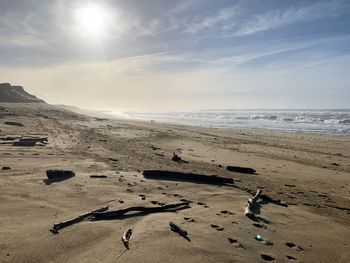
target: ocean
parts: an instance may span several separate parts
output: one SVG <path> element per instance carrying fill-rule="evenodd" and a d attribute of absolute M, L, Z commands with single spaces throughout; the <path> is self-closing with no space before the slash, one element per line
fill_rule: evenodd
<path fill-rule="evenodd" d="M 121 118 L 141 120 L 178 124 L 190 125 L 207 127 L 226 128 L 243 128 L 270 129 L 294 132 L 302 131 L 303 132 L 324 133 L 342 135 L 350 135 L 350 109 L 305 110 L 283 110 L 267 109 L 261 110 L 257 109 L 251 110 L 214 109 L 210 110 L 186 110 L 182 111 L 170 110 L 166 111 L 156 110 L 121 110 L 108 112 L 108 114 Z"/>

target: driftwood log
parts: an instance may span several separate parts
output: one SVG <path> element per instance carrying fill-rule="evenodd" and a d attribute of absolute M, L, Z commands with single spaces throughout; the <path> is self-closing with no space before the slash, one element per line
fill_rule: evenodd
<path fill-rule="evenodd" d="M 245 216 L 246 216 L 251 219 L 255 219 L 255 215 L 253 211 L 252 210 L 256 202 L 259 198 L 262 192 L 262 190 L 258 189 L 260 190 L 257 190 L 256 194 L 248 199 L 247 204 L 246 202 L 245 213 L 244 211 Z"/>
<path fill-rule="evenodd" d="M 188 235 L 187 231 L 186 231 L 176 224 L 172 222 L 170 222 L 170 227 L 172 231 L 177 233 L 188 241 L 191 242 L 191 240 L 188 236 Z"/>
<path fill-rule="evenodd" d="M 143 173 L 144 178 L 149 179 L 163 180 L 176 181 L 182 181 L 195 183 L 202 184 L 225 185 L 230 185 L 234 184 L 234 182 L 233 178 L 229 178 L 212 175 L 207 175 L 188 173 L 176 172 L 172 171 L 154 170 L 144 170 Z"/>
<path fill-rule="evenodd" d="M 133 229 L 129 228 L 123 233 L 122 237 L 122 241 L 127 250 L 129 250 L 129 241 L 132 234 L 132 230 Z"/>
<path fill-rule="evenodd" d="M 187 202 L 180 202 L 182 203 L 178 203 L 161 206 L 155 207 L 131 207 L 123 209 L 112 211 L 107 211 L 103 212 L 97 211 L 92 213 L 92 220 L 103 220 L 122 219 L 135 216 L 140 216 L 149 214 L 153 213 L 170 212 L 175 212 L 184 209 L 190 208 L 189 203 Z"/>
<path fill-rule="evenodd" d="M 55 234 L 58 234 L 60 229 L 64 228 L 71 225 L 78 223 L 82 221 L 96 212 L 100 212 L 107 211 L 109 207 L 107 206 L 89 212 L 78 216 L 73 218 L 53 225 L 52 229 L 50 229 L 51 232 Z"/>
<path fill-rule="evenodd" d="M 90 178 L 107 178 L 107 176 L 105 175 L 90 175 Z"/>
<path fill-rule="evenodd" d="M 170 222 L 170 226 L 171 230 L 181 235 L 182 236 L 186 236 L 188 235 L 187 231 L 184 230 L 179 227 L 179 226 L 172 222 Z"/>
<path fill-rule="evenodd" d="M 256 170 L 252 168 L 245 167 L 233 166 L 227 166 L 227 168 L 226 168 L 228 171 L 241 173 L 250 174 L 255 174 L 256 172 Z"/>

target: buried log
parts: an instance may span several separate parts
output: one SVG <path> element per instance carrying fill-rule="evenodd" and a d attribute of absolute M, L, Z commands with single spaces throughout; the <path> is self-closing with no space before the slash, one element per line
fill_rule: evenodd
<path fill-rule="evenodd" d="M 256 172 L 256 170 L 252 168 L 245 167 L 233 166 L 227 166 L 227 168 L 226 168 L 228 171 L 241 173 L 250 174 L 255 174 Z"/>
<path fill-rule="evenodd" d="M 246 204 L 244 215 L 251 219 L 255 219 L 255 215 L 253 211 L 252 210 L 256 202 L 259 198 L 262 192 L 263 191 L 259 189 L 254 196 L 249 198 Z"/>
<path fill-rule="evenodd" d="M 127 250 L 129 250 L 129 241 L 132 234 L 132 230 L 133 229 L 129 228 L 123 233 L 122 237 L 122 241 Z"/>
<path fill-rule="evenodd" d="M 182 203 L 178 203 L 161 206 L 155 207 L 138 207 L 140 206 L 133 207 L 112 211 L 107 211 L 103 212 L 97 211 L 92 213 L 92 220 L 105 220 L 122 219 L 130 217 L 140 216 L 147 215 L 153 213 L 170 212 L 174 212 L 185 209 L 190 208 L 189 203 L 187 202 L 180 202 Z"/>
<path fill-rule="evenodd" d="M 144 170 L 143 173 L 144 178 L 149 179 L 161 180 L 176 181 L 182 181 L 195 183 L 202 184 L 225 185 L 230 185 L 234 184 L 234 182 L 233 178 L 220 177 L 215 175 L 205 175 L 189 173 L 176 172 L 172 171 L 154 170 Z"/>
<path fill-rule="evenodd" d="M 58 234 L 60 229 L 64 228 L 71 225 L 78 223 L 82 221 L 96 212 L 103 212 L 108 210 L 110 208 L 107 206 L 100 208 L 89 212 L 78 216 L 68 220 L 63 221 L 59 223 L 53 225 L 52 229 L 49 230 L 54 234 Z"/>

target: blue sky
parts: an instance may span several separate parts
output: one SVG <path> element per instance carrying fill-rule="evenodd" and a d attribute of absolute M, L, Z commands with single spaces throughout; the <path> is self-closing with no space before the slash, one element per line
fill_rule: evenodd
<path fill-rule="evenodd" d="M 311 1 L 249 0 L 245 1 L 203 0 L 176 1 L 170 0 L 142 0 L 114 1 L 58 0 L 54 1 L 34 0 L 1 0 L 0 5 L 0 82 L 9 82 L 20 85 L 51 103 L 62 103 L 98 109 L 139 108 L 350 108 L 350 0 Z"/>

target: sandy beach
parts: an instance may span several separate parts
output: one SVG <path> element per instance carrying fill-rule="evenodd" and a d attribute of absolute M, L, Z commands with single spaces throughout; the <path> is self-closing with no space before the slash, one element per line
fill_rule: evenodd
<path fill-rule="evenodd" d="M 77 114 L 42 103 L 2 103 L 0 107 L 0 222 L 0 262 L 348 262 L 350 254 L 350 136 L 279 132 L 270 130 L 219 129 L 89 117 Z M 59 230 L 56 235 L 49 231 L 57 223 L 108 205 L 110 211 L 131 207 L 158 207 L 179 202 L 188 202 L 188 208 L 174 212 L 154 213 L 107 220 L 93 220 L 89 218 Z M 217 185 L 178 181 L 157 180 L 144 178 L 143 170 L 155 170 L 218 176 L 234 179 L 234 185 Z M 3 138 L 20 135 L 47 136 L 49 143 L 32 146 L 14 146 Z M 244 212 L 247 200 L 259 189 L 272 200 L 280 200 L 284 205 L 259 199 L 254 209 L 255 220 L 245 217 Z M 56 183 L 47 181 L 46 171 L 50 169 L 72 170 L 76 176 Z M 230 165 L 248 167 L 256 170 L 255 174 L 232 173 L 225 168 Z M 188 232 L 188 240 L 170 229 L 170 220 Z M 124 246 L 121 237 L 128 228 L 132 228 L 128 251 Z M 186 162 L 172 161 L 173 151 Z M 5 124 L 5 122 L 20 122 L 23 126 Z M 95 175 L 107 177 L 90 178 Z"/>

